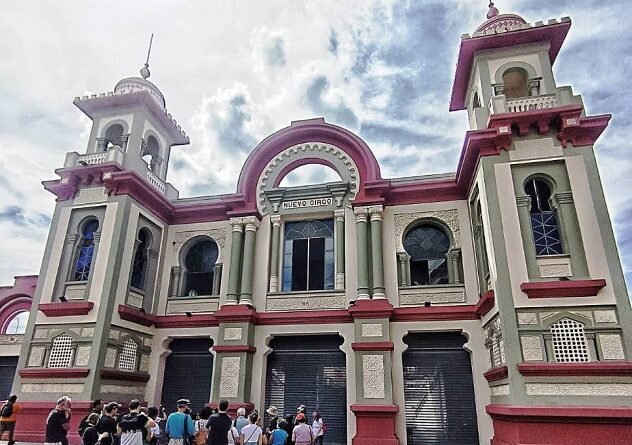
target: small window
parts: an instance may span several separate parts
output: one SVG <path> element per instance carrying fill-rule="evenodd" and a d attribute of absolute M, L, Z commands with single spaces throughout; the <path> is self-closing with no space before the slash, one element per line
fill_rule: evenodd
<path fill-rule="evenodd" d="M 108 148 L 112 146 L 117 146 L 122 148 L 124 144 L 123 145 L 122 135 L 124 130 L 122 125 L 118 124 L 115 124 L 110 126 L 107 130 L 105 134 L 105 139 L 107 140 Z"/>
<path fill-rule="evenodd" d="M 528 180 L 525 186 L 525 191 L 531 200 L 531 222 L 536 254 L 537 256 L 552 255 L 558 255 L 563 253 L 560 232 L 555 212 L 551 209 L 550 200 L 552 192 L 547 183 L 540 179 L 533 178 Z"/>
<path fill-rule="evenodd" d="M 476 92 L 474 93 L 473 102 L 473 108 L 477 108 L 481 107 L 481 104 L 478 92 Z"/>
<path fill-rule="evenodd" d="M 567 362 L 588 362 L 590 358 L 588 350 L 586 336 L 583 324 L 569 318 L 564 318 L 551 325 L 552 342 L 555 361 L 564 363 Z"/>
<path fill-rule="evenodd" d="M 63 333 L 53 339 L 53 340 L 48 363 L 48 368 L 63 368 L 70 367 L 71 365 L 73 350 L 73 339 L 70 335 Z"/>
<path fill-rule="evenodd" d="M 503 73 L 504 93 L 507 99 L 511 99 L 525 97 L 529 96 L 528 81 L 529 75 L 524 69 L 515 67 L 517 68 L 510 68 Z"/>
<path fill-rule="evenodd" d="M 138 345 L 135 341 L 131 339 L 124 340 L 123 346 L 119 355 L 118 365 L 118 369 L 126 371 L 136 371 L 137 353 Z"/>
<path fill-rule="evenodd" d="M 6 327 L 5 334 L 10 335 L 21 335 L 25 333 L 25 332 L 29 317 L 29 312 L 24 311 L 16 314 L 11 318 Z"/>
<path fill-rule="evenodd" d="M 139 290 L 144 290 L 145 284 L 145 279 L 148 260 L 149 239 L 149 235 L 146 229 L 141 229 L 138 234 L 138 244 L 133 263 L 131 279 L 131 286 Z"/>
<path fill-rule="evenodd" d="M 94 250 L 94 235 L 99 226 L 98 220 L 90 220 L 83 226 L 81 242 L 75 267 L 74 281 L 87 281 L 89 276 Z"/>
<path fill-rule="evenodd" d="M 160 148 L 158 140 L 153 136 L 149 136 L 145 145 L 141 153 L 141 157 L 146 163 L 149 169 L 157 175 L 160 167 Z"/>
<path fill-rule="evenodd" d="M 295 222 L 289 222 L 285 224 L 283 271 L 283 283 L 282 288 L 283 292 L 334 289 L 334 247 L 333 220 L 327 220 L 319 220 Z"/>
<path fill-rule="evenodd" d="M 185 290 L 184 294 L 187 296 L 208 295 L 212 294 L 214 275 L 214 269 L 218 256 L 218 248 L 216 243 L 211 240 L 197 241 L 188 251 L 185 258 Z"/>
<path fill-rule="evenodd" d="M 411 284 L 415 286 L 420 285 L 428 285 L 449 284 L 449 278 L 447 260 L 447 253 L 450 248 L 450 240 L 446 232 L 434 225 L 430 224 L 423 224 L 415 227 L 406 234 L 403 241 L 404 248 L 410 256 L 410 274 Z"/>

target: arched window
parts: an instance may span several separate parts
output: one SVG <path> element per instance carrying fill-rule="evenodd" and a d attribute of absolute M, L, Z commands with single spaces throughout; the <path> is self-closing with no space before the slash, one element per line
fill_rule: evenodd
<path fill-rule="evenodd" d="M 122 125 L 118 124 L 114 124 L 107 129 L 105 133 L 105 138 L 107 142 L 107 147 L 113 146 L 117 146 L 122 148 L 124 144 L 123 143 L 122 137 L 124 129 Z"/>
<path fill-rule="evenodd" d="M 562 254 L 563 252 L 559 228 L 555 212 L 551 209 L 550 200 L 552 192 L 548 184 L 542 180 L 537 178 L 533 178 L 528 180 L 525 186 L 525 191 L 531 200 L 531 222 L 536 254 L 540 256 L 545 255 L 555 255 Z"/>
<path fill-rule="evenodd" d="M 554 356 L 556 362 L 586 362 L 590 360 L 588 349 L 586 336 L 583 324 L 569 318 L 564 318 L 551 325 L 550 329 L 551 333 Z"/>
<path fill-rule="evenodd" d="M 184 263 L 186 269 L 185 276 L 185 290 L 184 294 L 192 296 L 199 295 L 212 295 L 214 275 L 214 269 L 219 253 L 217 245 L 213 240 L 202 240 L 194 244 L 187 252 Z"/>
<path fill-rule="evenodd" d="M 21 335 L 25 333 L 25 332 L 29 317 L 29 312 L 24 311 L 14 314 L 6 326 L 5 334 L 10 335 Z"/>
<path fill-rule="evenodd" d="M 503 73 L 502 77 L 504 85 L 504 93 L 507 99 L 511 99 L 529 96 L 528 82 L 529 78 L 528 74 L 523 68 L 513 67 L 508 69 Z"/>
<path fill-rule="evenodd" d="M 473 108 L 477 108 L 481 107 L 480 97 L 479 96 L 478 92 L 476 92 L 474 93 L 473 102 Z"/>
<path fill-rule="evenodd" d="M 293 222 L 285 223 L 283 267 L 283 281 L 282 288 L 283 292 L 334 289 L 334 243 L 333 220 L 320 220 Z"/>
<path fill-rule="evenodd" d="M 63 333 L 54 338 L 53 340 L 48 363 L 48 368 L 65 368 L 71 366 L 73 351 L 73 339 L 70 335 Z"/>
<path fill-rule="evenodd" d="M 142 159 L 147 163 L 149 169 L 153 172 L 157 174 L 160 168 L 161 159 L 160 158 L 160 146 L 158 141 L 155 137 L 150 135 L 147 139 L 147 141 L 142 150 L 141 155 Z"/>
<path fill-rule="evenodd" d="M 139 290 L 144 290 L 148 261 L 148 253 L 150 245 L 150 236 L 147 230 L 143 228 L 138 232 L 138 243 L 133 264 L 130 285 Z"/>
<path fill-rule="evenodd" d="M 446 232 L 433 224 L 420 224 L 413 228 L 405 234 L 403 242 L 404 249 L 410 256 L 410 277 L 412 285 L 426 285 L 449 284 L 449 279 L 447 257 L 448 250 L 450 249 L 450 239 Z"/>
<path fill-rule="evenodd" d="M 94 250 L 94 236 L 99 226 L 98 222 L 95 218 L 86 222 L 83 226 L 81 241 L 75 266 L 74 277 L 74 281 L 87 281 L 89 276 Z"/>
<path fill-rule="evenodd" d="M 123 342 L 123 345 L 121 351 L 119 355 L 118 365 L 118 369 L 126 371 L 136 371 L 137 354 L 138 344 L 133 339 L 128 339 Z"/>

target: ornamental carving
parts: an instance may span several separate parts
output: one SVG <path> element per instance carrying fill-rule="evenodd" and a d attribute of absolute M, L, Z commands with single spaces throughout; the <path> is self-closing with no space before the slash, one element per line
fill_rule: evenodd
<path fill-rule="evenodd" d="M 621 338 L 619 334 L 602 334 L 598 336 L 598 337 L 603 359 L 606 360 L 624 360 L 625 358 Z"/>
<path fill-rule="evenodd" d="M 546 265 L 539 265 L 539 273 L 541 278 L 567 277 L 572 275 L 571 268 L 570 264 L 550 264 Z"/>
<path fill-rule="evenodd" d="M 79 367 L 86 367 L 89 365 L 91 348 L 90 346 L 77 347 L 77 351 L 75 361 L 75 365 Z"/>
<path fill-rule="evenodd" d="M 509 385 L 505 384 L 506 385 L 502 385 L 491 387 L 491 395 L 494 396 L 506 396 L 510 395 L 510 390 Z"/>
<path fill-rule="evenodd" d="M 400 293 L 400 305 L 422 305 L 426 302 L 439 303 L 437 304 L 446 303 L 465 303 L 465 296 L 464 292 L 444 292 L 422 293 Z"/>
<path fill-rule="evenodd" d="M 241 340 L 242 336 L 243 328 L 239 327 L 233 327 L 231 328 L 225 328 L 224 331 L 224 340 L 232 341 Z"/>
<path fill-rule="evenodd" d="M 334 295 L 326 296 L 316 295 L 310 296 L 308 295 L 300 297 L 295 296 L 289 297 L 274 297 L 268 296 L 266 310 L 271 311 L 313 310 L 344 309 L 347 307 L 346 295 L 342 294 L 340 295 Z"/>
<path fill-rule="evenodd" d="M 530 325 L 535 326 L 539 325 L 539 321 L 536 313 L 519 313 L 517 314 L 518 324 L 521 325 Z"/>
<path fill-rule="evenodd" d="M 21 385 L 21 391 L 25 393 L 55 393 L 59 394 L 70 393 L 82 393 L 84 390 L 84 384 L 68 383 L 25 383 Z"/>
<path fill-rule="evenodd" d="M 363 323 L 361 329 L 362 337 L 383 337 L 383 328 L 381 323 Z"/>
<path fill-rule="evenodd" d="M 234 398 L 238 396 L 240 363 L 240 357 L 223 357 L 222 359 L 220 376 L 220 392 L 219 397 L 225 397 Z"/>
<path fill-rule="evenodd" d="M 593 396 L 597 397 L 610 396 L 632 396 L 632 384 L 624 383 L 526 383 L 526 395 L 541 396 Z"/>
<path fill-rule="evenodd" d="M 207 313 L 217 311 L 219 304 L 216 298 L 211 301 L 178 301 L 172 300 L 168 301 L 167 314 L 183 313 L 187 312 L 196 313 Z"/>
<path fill-rule="evenodd" d="M 27 366 L 32 367 L 39 367 L 43 365 L 45 352 L 45 347 L 32 347 L 30 353 L 28 360 Z"/>
<path fill-rule="evenodd" d="M 394 214 L 394 226 L 398 252 L 404 252 L 405 250 L 403 246 L 403 235 L 405 230 L 412 222 L 426 218 L 433 218 L 442 222 L 449 228 L 452 233 L 453 241 L 453 247 L 456 248 L 461 246 L 459 222 L 457 209 L 451 209 L 447 210 L 443 210 L 400 214 Z"/>
<path fill-rule="evenodd" d="M 384 359 L 383 355 L 363 355 L 362 359 L 363 369 L 363 394 L 365 399 L 380 399 L 385 398 L 385 382 Z"/>
<path fill-rule="evenodd" d="M 539 336 L 524 336 L 520 338 L 522 347 L 523 357 L 525 361 L 544 361 L 544 353 L 543 353 L 541 341 Z"/>
<path fill-rule="evenodd" d="M 120 385 L 106 384 L 100 386 L 101 393 L 133 395 L 143 397 L 145 392 L 145 388 L 140 386 L 128 386 Z"/>
<path fill-rule="evenodd" d="M 0 345 L 6 345 L 21 344 L 24 336 L 23 334 L 18 334 L 14 335 L 8 334 L 3 334 L 5 335 L 0 335 Z"/>
<path fill-rule="evenodd" d="M 198 236 L 206 236 L 212 238 L 218 246 L 220 251 L 219 254 L 221 258 L 226 242 L 226 234 L 227 230 L 224 228 L 211 229 L 194 231 L 176 232 L 173 243 L 173 251 L 177 254 L 179 254 L 180 250 L 185 243 L 192 238 Z"/>
<path fill-rule="evenodd" d="M 614 310 L 596 310 L 595 312 L 594 310 L 595 322 L 598 323 L 617 323 L 617 319 L 616 314 Z"/>

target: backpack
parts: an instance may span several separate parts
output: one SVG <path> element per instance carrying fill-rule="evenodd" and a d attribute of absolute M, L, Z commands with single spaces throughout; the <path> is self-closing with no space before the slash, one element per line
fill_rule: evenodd
<path fill-rule="evenodd" d="M 4 404 L 0 413 L 0 416 L 5 418 L 8 417 L 12 416 L 13 412 L 13 404 L 8 402 Z"/>

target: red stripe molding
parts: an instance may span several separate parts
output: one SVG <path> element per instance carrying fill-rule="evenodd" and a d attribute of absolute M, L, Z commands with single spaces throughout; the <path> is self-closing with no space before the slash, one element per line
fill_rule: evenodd
<path fill-rule="evenodd" d="M 256 352 L 256 348 L 254 346 L 244 345 L 215 345 L 212 349 L 220 354 L 222 352 L 227 353 L 236 353 L 245 352 L 252 353 Z"/>
<path fill-rule="evenodd" d="M 507 365 L 493 368 L 484 373 L 485 379 L 489 382 L 491 382 L 508 378 L 508 368 Z"/>
<path fill-rule="evenodd" d="M 609 407 L 607 406 L 525 406 L 511 405 L 491 404 L 486 407 L 486 412 L 494 419 L 499 419 L 523 421 L 560 421 L 569 420 L 578 423 L 582 421 L 597 421 L 617 423 L 628 423 L 632 424 L 632 407 L 616 406 Z"/>
<path fill-rule="evenodd" d="M 464 320 L 475 320 L 480 319 L 476 305 L 459 305 L 457 306 L 404 307 L 395 308 L 391 321 L 397 322 L 408 321 L 431 321 Z"/>
<path fill-rule="evenodd" d="M 523 292 L 527 294 L 528 298 L 542 298 L 587 297 L 597 296 L 599 290 L 606 286 L 606 281 L 603 279 L 596 279 L 592 280 L 551 281 L 539 282 L 530 282 L 522 283 L 520 287 Z"/>
<path fill-rule="evenodd" d="M 90 369 L 88 368 L 24 368 L 17 371 L 22 378 L 39 378 L 37 379 L 46 378 L 83 378 L 89 375 Z"/>
<path fill-rule="evenodd" d="M 80 315 L 87 315 L 92 309 L 95 303 L 86 301 L 81 301 L 79 302 L 66 302 L 44 303 L 38 304 L 38 310 L 42 312 L 49 317 L 71 316 Z"/>
<path fill-rule="evenodd" d="M 355 351 L 392 351 L 394 348 L 394 343 L 385 341 L 383 342 L 356 342 L 351 344 L 352 349 Z"/>
<path fill-rule="evenodd" d="M 256 320 L 256 325 L 299 325 L 322 324 L 329 324 L 352 323 L 353 319 L 347 310 L 341 310 L 311 311 L 283 312 L 269 312 L 257 313 Z"/>
<path fill-rule="evenodd" d="M 109 369 L 101 369 L 100 374 L 101 377 L 107 379 L 120 380 L 127 381 L 146 382 L 150 379 L 150 375 L 148 373 L 144 372 L 124 371 L 116 369 Z"/>
<path fill-rule="evenodd" d="M 390 318 L 394 310 L 392 304 L 386 299 L 381 298 L 379 299 L 366 299 L 356 300 L 348 309 L 349 314 L 355 319 L 365 319 Z"/>
<path fill-rule="evenodd" d="M 494 306 L 495 302 L 495 292 L 492 288 L 482 295 L 478 302 L 476 306 L 477 306 L 476 313 L 483 317 L 489 313 Z"/>
<path fill-rule="evenodd" d="M 220 325 L 216 317 L 212 314 L 192 314 L 191 316 L 183 315 L 176 315 L 154 316 L 154 323 L 157 328 L 175 328 L 212 327 L 216 327 Z"/>
<path fill-rule="evenodd" d="M 517 366 L 519 373 L 525 376 L 632 376 L 632 362 L 600 362 L 578 363 L 519 363 Z"/>

